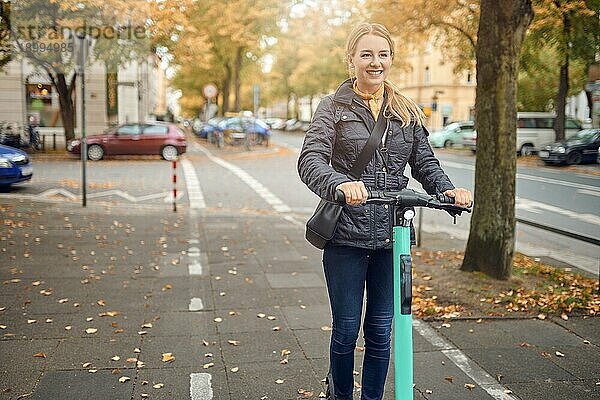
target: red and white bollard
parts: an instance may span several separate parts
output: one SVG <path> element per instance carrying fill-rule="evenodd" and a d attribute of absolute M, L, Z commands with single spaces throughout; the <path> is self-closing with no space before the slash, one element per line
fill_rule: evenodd
<path fill-rule="evenodd" d="M 176 170 L 177 166 L 177 162 L 175 159 L 173 162 L 172 160 L 173 176 L 173 180 L 172 178 L 173 184 L 173 212 L 177 212 L 177 203 L 176 205 L 177 191 L 176 185 L 177 179 Z"/>

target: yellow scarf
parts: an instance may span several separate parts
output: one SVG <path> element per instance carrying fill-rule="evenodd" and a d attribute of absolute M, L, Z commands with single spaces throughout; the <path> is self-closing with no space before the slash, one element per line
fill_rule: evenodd
<path fill-rule="evenodd" d="M 353 84 L 353 90 L 362 100 L 367 100 L 370 110 L 373 115 L 375 120 L 377 120 L 381 106 L 383 102 L 384 87 L 383 83 L 380 87 L 376 92 L 372 94 L 361 92 L 358 88 L 356 79 Z"/>

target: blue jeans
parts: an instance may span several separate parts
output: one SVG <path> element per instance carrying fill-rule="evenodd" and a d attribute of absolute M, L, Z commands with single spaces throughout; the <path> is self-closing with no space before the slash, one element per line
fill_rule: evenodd
<path fill-rule="evenodd" d="M 334 384 L 336 400 L 351 400 L 353 391 L 354 353 L 360 327 L 364 292 L 366 287 L 367 302 L 363 327 L 365 346 L 362 374 L 361 400 L 382 400 L 385 382 L 389 365 L 391 342 L 391 329 L 393 314 L 393 259 L 392 250 L 372 250 L 343 246 L 327 246 L 324 250 L 323 261 L 324 269 L 329 295 L 333 320 L 330 347 L 330 374 Z"/>

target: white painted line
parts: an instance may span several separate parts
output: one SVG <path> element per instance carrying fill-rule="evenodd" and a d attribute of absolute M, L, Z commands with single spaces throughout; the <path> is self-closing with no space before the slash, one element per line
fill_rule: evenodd
<path fill-rule="evenodd" d="M 188 256 L 191 257 L 199 257 L 200 255 L 200 249 L 197 247 L 190 247 L 187 252 Z M 196 239 L 196 243 L 198 242 Z"/>
<path fill-rule="evenodd" d="M 496 381 L 493 377 L 471 360 L 463 353 L 447 342 L 435 332 L 433 328 L 419 320 L 413 319 L 412 323 L 415 330 L 426 340 L 437 349 L 441 350 L 441 352 L 477 384 L 493 398 L 497 400 L 518 400 L 509 394 L 505 393 L 505 388 Z"/>
<path fill-rule="evenodd" d="M 600 192 L 591 191 L 586 189 L 578 189 L 577 192 L 578 193 L 589 195 L 598 196 L 600 197 Z"/>
<path fill-rule="evenodd" d="M 592 214 L 580 213 L 554 206 L 544 203 L 518 197 L 516 197 L 516 209 L 535 213 L 539 213 L 543 211 L 557 213 L 576 220 L 590 224 L 596 225 L 600 225 L 600 217 Z"/>
<path fill-rule="evenodd" d="M 210 160 L 229 170 L 244 182 L 278 212 L 284 213 L 291 212 L 291 208 L 283 203 L 284 202 L 271 192 L 263 185 L 249 174 L 241 168 L 222 159 L 211 154 L 208 150 L 201 146 L 199 146 L 199 150 L 203 152 Z"/>
<path fill-rule="evenodd" d="M 213 391 L 211 385 L 211 374 L 205 373 L 190 373 L 190 400 L 213 400 Z"/>
<path fill-rule="evenodd" d="M 525 174 L 517 173 L 516 176 L 517 179 L 521 179 L 530 180 L 538 182 L 558 185 L 565 186 L 570 188 L 574 188 L 588 190 L 594 192 L 599 192 L 600 190 L 599 188 L 593 186 L 560 180 Z M 475 165 L 465 164 L 449 161 L 441 161 L 442 166 L 446 166 L 459 169 L 475 171 Z"/>
<path fill-rule="evenodd" d="M 189 275 L 202 275 L 203 270 L 202 265 L 198 262 L 196 263 L 190 264 L 188 265 L 188 269 Z"/>
<path fill-rule="evenodd" d="M 48 197 L 59 194 L 71 200 L 75 200 L 78 199 L 78 196 L 65 189 L 49 189 L 37 195 L 34 196 L 37 197 Z"/>
<path fill-rule="evenodd" d="M 204 309 L 203 305 L 202 300 L 201 298 L 192 298 L 190 301 L 189 307 L 189 311 L 196 312 L 194 311 L 199 311 Z"/>
<path fill-rule="evenodd" d="M 186 159 L 182 159 L 181 163 L 183 170 L 185 180 L 191 209 L 201 209 L 206 208 L 206 204 L 200 186 L 196 172 L 192 162 Z"/>

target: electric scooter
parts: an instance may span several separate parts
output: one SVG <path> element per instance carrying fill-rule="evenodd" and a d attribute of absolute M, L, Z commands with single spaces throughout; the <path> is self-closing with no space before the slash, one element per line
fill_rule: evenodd
<path fill-rule="evenodd" d="M 393 218 L 393 258 L 394 304 L 393 335 L 394 350 L 395 400 L 413 400 L 413 352 L 412 329 L 412 265 L 410 251 L 410 228 L 411 222 L 415 215 L 415 207 L 423 207 L 444 210 L 450 213 L 455 220 L 462 212 L 471 212 L 470 208 L 455 205 L 453 198 L 440 194 L 436 197 L 409 189 L 405 189 L 397 191 L 369 191 L 367 203 L 388 205 Z M 336 194 L 336 202 L 344 203 L 344 193 L 338 190 Z"/>

